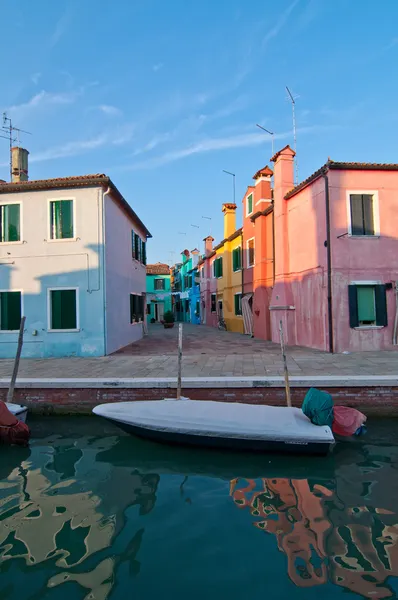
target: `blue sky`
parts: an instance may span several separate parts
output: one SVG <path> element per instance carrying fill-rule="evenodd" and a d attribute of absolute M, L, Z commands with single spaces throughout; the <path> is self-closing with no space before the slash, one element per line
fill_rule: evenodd
<path fill-rule="evenodd" d="M 45 0 L 0 0 L 2 23 L 0 43 L 1 88 L 0 111 L 7 111 L 14 125 L 33 133 L 20 139 L 30 151 L 30 179 L 107 172 L 153 234 L 148 251 L 149 260 L 169 262 L 185 248 L 192 249 L 209 233 L 210 223 L 216 241 L 222 240 L 222 203 L 232 199 L 232 181 L 221 169 L 235 172 L 238 204 L 254 173 L 268 162 L 272 152 L 270 138 L 254 126 L 256 122 L 275 132 L 275 149 L 292 142 L 291 106 L 286 98 L 285 84 L 296 94 L 299 179 L 305 178 L 327 160 L 398 162 L 398 2 L 394 0 L 365 1 L 353 0 L 239 0 L 190 2 L 186 0 L 72 0 L 52 2 Z M 0 178 L 8 178 L 7 140 L 0 140 Z"/>

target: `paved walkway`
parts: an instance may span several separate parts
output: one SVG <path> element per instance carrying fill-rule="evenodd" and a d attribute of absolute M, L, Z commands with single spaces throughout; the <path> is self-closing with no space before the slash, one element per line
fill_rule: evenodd
<path fill-rule="evenodd" d="M 149 335 L 139 342 L 126 348 L 111 356 L 100 358 L 24 359 L 20 362 L 19 378 L 152 378 L 175 377 L 177 373 L 177 327 L 167 330 L 159 325 L 150 326 Z M 184 324 L 183 377 L 230 377 L 249 376 L 258 377 L 283 375 L 283 369 L 279 346 L 272 343 L 229 332 L 221 332 L 211 327 Z M 398 352 L 369 352 L 334 355 L 304 348 L 294 347 L 287 349 L 289 373 L 294 376 L 325 376 L 398 375 Z M 0 363 L 0 378 L 11 377 L 13 361 L 2 359 Z"/>

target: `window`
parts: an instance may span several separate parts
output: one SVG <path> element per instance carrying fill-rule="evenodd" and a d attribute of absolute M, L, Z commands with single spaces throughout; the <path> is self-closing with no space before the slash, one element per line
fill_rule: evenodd
<path fill-rule="evenodd" d="M 147 304 L 147 315 L 150 315 L 151 313 L 151 304 Z"/>
<path fill-rule="evenodd" d="M 235 272 L 240 271 L 242 267 L 241 252 L 241 247 L 237 247 L 232 251 L 233 271 Z"/>
<path fill-rule="evenodd" d="M 350 234 L 360 236 L 375 236 L 374 201 L 373 194 L 350 194 L 350 217 L 351 229 Z"/>
<path fill-rule="evenodd" d="M 353 284 L 348 286 L 349 300 L 349 316 L 351 328 L 375 326 L 387 326 L 387 313 L 386 290 L 385 285 L 377 283 L 367 283 L 363 283 Z"/>
<path fill-rule="evenodd" d="M 78 323 L 78 296 L 76 287 L 71 289 L 49 289 L 49 330 L 61 331 L 70 330 L 77 330 L 79 326 Z"/>
<path fill-rule="evenodd" d="M 215 278 L 221 278 L 223 275 L 223 259 L 224 258 L 220 257 L 214 260 L 213 265 L 213 274 Z"/>
<path fill-rule="evenodd" d="M 248 240 L 247 245 L 247 263 L 248 267 L 252 267 L 254 265 L 255 261 L 255 242 L 253 237 L 252 239 Z"/>
<path fill-rule="evenodd" d="M 138 261 L 143 263 L 145 265 L 147 264 L 146 249 L 146 242 L 141 240 L 140 236 L 132 230 L 132 258 Z"/>
<path fill-rule="evenodd" d="M 137 323 L 143 321 L 144 317 L 144 297 L 140 295 L 134 294 L 130 294 L 130 323 Z"/>
<path fill-rule="evenodd" d="M 73 200 L 55 200 L 50 202 L 50 239 L 54 240 L 63 239 L 69 239 L 74 238 L 74 233 Z"/>
<path fill-rule="evenodd" d="M 20 329 L 20 324 L 22 311 L 21 308 L 21 292 L 17 291 L 11 292 L 0 292 L 0 331 L 15 331 Z"/>
<path fill-rule="evenodd" d="M 204 278 L 204 267 L 202 267 L 200 271 L 201 273 L 201 278 Z"/>
<path fill-rule="evenodd" d="M 200 301 L 196 301 L 196 307 L 195 312 L 196 316 L 199 316 L 200 314 Z"/>
<path fill-rule="evenodd" d="M 154 281 L 154 289 L 157 290 L 165 290 L 165 280 L 161 278 L 156 278 Z"/>
<path fill-rule="evenodd" d="M 247 197 L 246 206 L 247 207 L 246 214 L 249 215 L 253 212 L 253 194 L 249 194 Z"/>
<path fill-rule="evenodd" d="M 216 294 L 211 294 L 211 311 L 212 313 L 216 313 Z"/>
<path fill-rule="evenodd" d="M 186 299 L 185 302 L 185 311 L 187 314 L 190 310 L 190 300 Z"/>
<path fill-rule="evenodd" d="M 21 241 L 20 234 L 20 204 L 0 205 L 0 242 L 5 243 Z"/>
<path fill-rule="evenodd" d="M 240 293 L 234 295 L 234 301 L 235 315 L 240 316 L 238 315 L 242 315 L 242 294 Z"/>

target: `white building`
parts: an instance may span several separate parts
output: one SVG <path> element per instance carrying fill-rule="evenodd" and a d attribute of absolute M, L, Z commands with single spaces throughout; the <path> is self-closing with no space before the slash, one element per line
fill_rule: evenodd
<path fill-rule="evenodd" d="M 146 243 L 151 234 L 109 178 L 102 174 L 33 181 L 27 181 L 27 150 L 13 148 L 13 175 L 11 184 L 0 180 L 0 357 L 14 357 L 21 316 L 26 316 L 23 352 L 24 357 L 97 356 L 109 354 L 141 338 L 143 334 L 146 278 Z"/>

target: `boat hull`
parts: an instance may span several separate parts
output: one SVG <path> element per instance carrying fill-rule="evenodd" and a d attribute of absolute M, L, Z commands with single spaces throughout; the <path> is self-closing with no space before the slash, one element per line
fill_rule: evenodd
<path fill-rule="evenodd" d="M 13 415 L 17 417 L 20 422 L 26 423 L 27 417 L 28 409 L 26 406 L 9 403 L 6 406 Z"/>
<path fill-rule="evenodd" d="M 189 446 L 252 452 L 270 452 L 299 454 L 326 455 L 331 451 L 334 443 L 316 442 L 294 442 L 267 440 L 254 440 L 246 438 L 232 438 L 216 436 L 205 436 L 183 433 L 162 431 L 150 429 L 135 425 L 120 422 L 106 417 L 121 429 L 126 432 L 132 435 L 157 442 L 173 445 L 185 445 Z"/>
<path fill-rule="evenodd" d="M 307 417 L 298 408 L 277 407 L 208 401 L 175 400 L 174 399 L 157 401 L 142 401 L 99 405 L 92 411 L 97 415 L 107 419 L 128 433 L 144 438 L 164 443 L 227 449 L 268 452 L 272 451 L 299 454 L 327 454 L 334 443 L 334 437 L 329 427 L 320 427 L 313 425 Z"/>

